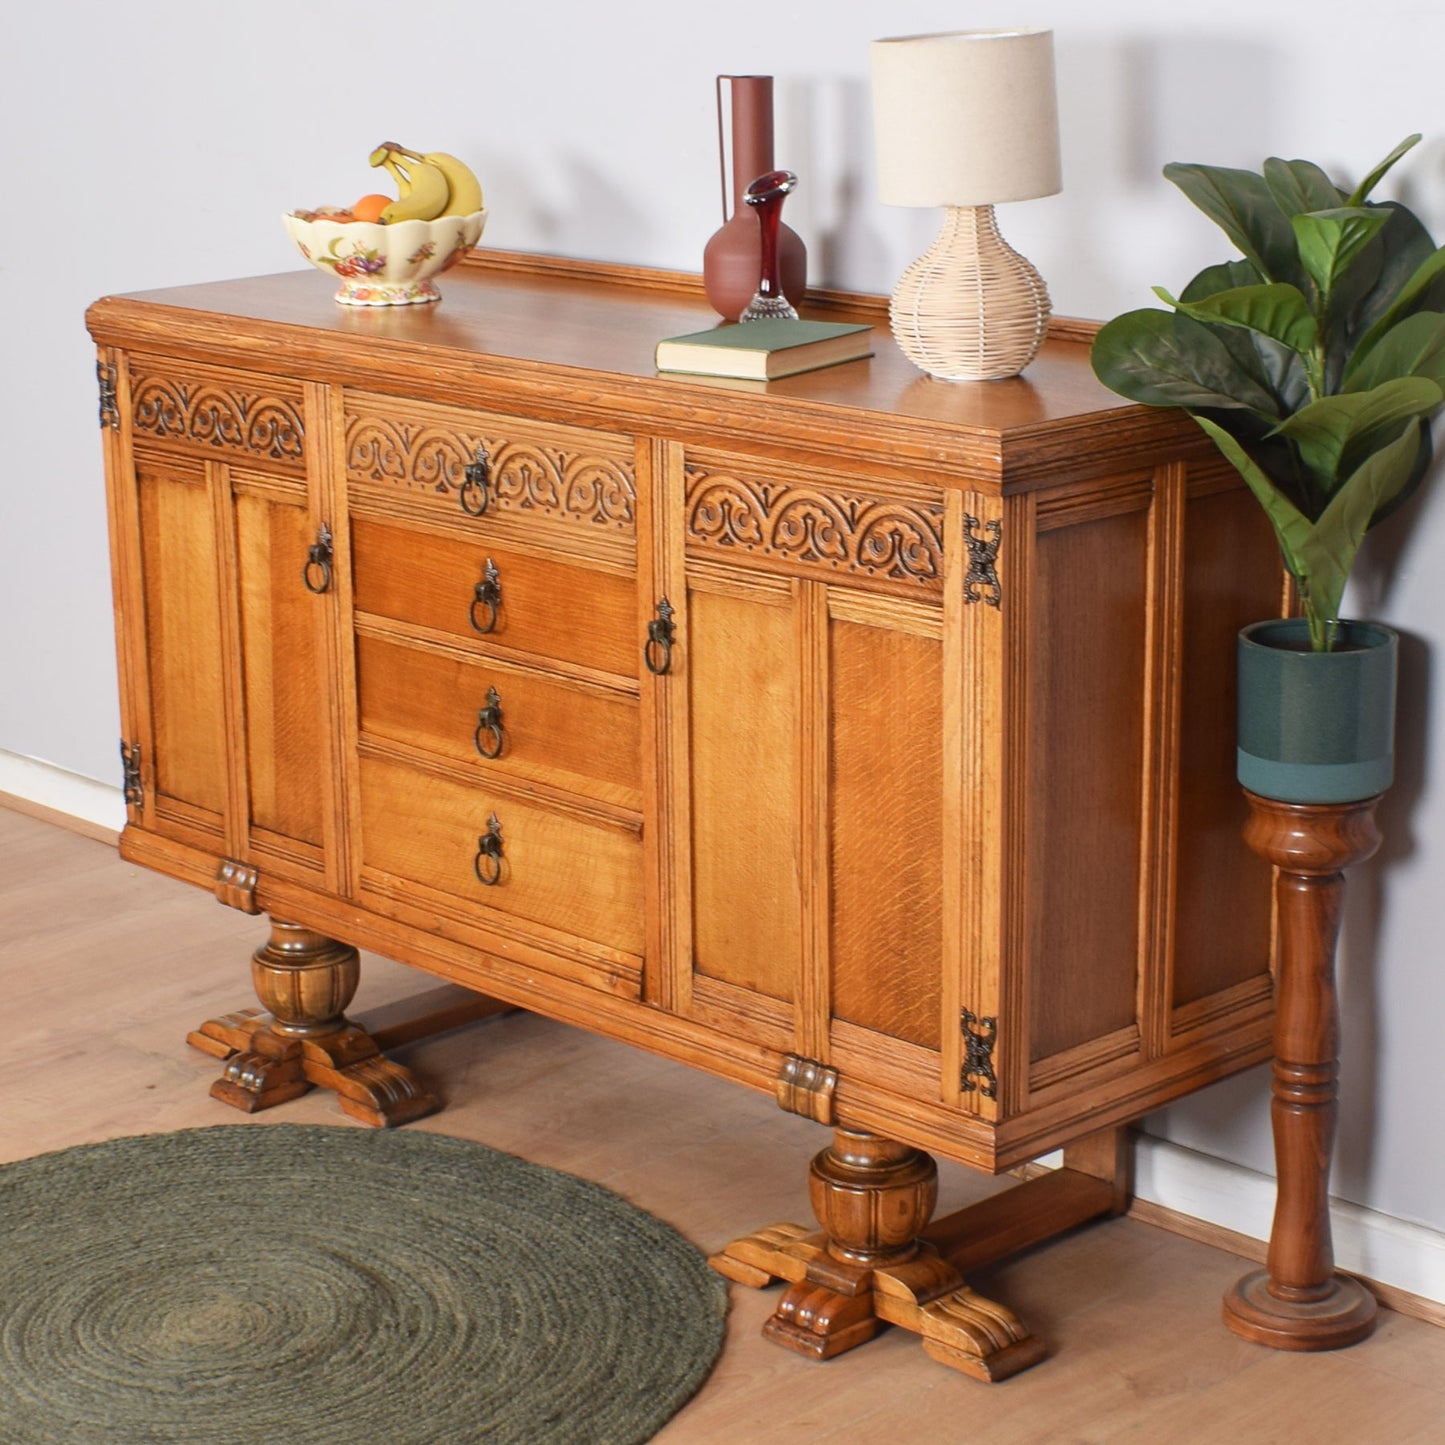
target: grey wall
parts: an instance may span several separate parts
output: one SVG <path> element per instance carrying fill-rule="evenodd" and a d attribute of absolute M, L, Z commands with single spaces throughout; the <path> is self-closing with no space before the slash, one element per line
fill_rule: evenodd
<path fill-rule="evenodd" d="M 1356 176 L 1414 129 L 1428 136 L 1404 169 L 1400 193 L 1445 237 L 1445 12 L 1437 3 L 1222 0 L 1188 9 L 1140 0 L 1038 0 L 1026 7 L 958 3 L 741 0 L 715 7 L 574 0 L 400 7 L 368 0 L 141 1 L 16 6 L 5 22 L 0 134 L 4 134 L 0 360 L 0 752 L 44 760 L 85 776 L 117 783 L 115 673 L 93 357 L 81 320 L 86 304 L 104 293 L 297 268 L 277 217 L 296 205 L 345 201 L 373 187 L 365 156 L 383 137 L 472 158 L 487 188 L 490 245 L 692 269 L 719 217 L 712 87 L 716 72 L 773 72 L 779 79 L 779 159 L 804 177 L 788 217 L 810 243 L 817 282 L 883 292 L 930 238 L 938 216 L 881 208 L 873 184 L 866 90 L 867 40 L 882 35 L 1024 22 L 1056 28 L 1066 187 L 1059 197 L 1004 208 L 1003 231 L 1046 275 L 1058 313 L 1101 318 L 1150 301 L 1149 283 L 1176 285 L 1223 252 L 1216 232 L 1158 177 L 1170 158 L 1254 165 L 1266 154 L 1304 155 Z M 1344 1110 L 1334 1189 L 1359 1204 L 1445 1229 L 1445 1125 L 1435 1099 L 1445 991 L 1434 909 L 1445 874 L 1445 818 L 1438 677 L 1445 599 L 1445 491 L 1440 486 L 1372 539 L 1355 605 L 1405 633 L 1400 779 L 1384 808 L 1385 853 L 1353 875 L 1342 964 L 1345 1011 Z M 1216 1088 L 1152 1121 L 1155 1132 L 1223 1158 L 1270 1169 L 1265 1085 L 1258 1073 Z"/>

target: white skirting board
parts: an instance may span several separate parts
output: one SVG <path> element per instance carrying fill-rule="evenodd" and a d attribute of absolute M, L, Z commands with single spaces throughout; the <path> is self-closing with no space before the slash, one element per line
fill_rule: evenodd
<path fill-rule="evenodd" d="M 124 827 L 126 820 L 125 806 L 120 788 L 70 772 L 52 764 L 0 749 L 0 791 L 50 810 L 117 833 Z M 117 757 L 116 770 L 119 775 L 120 763 Z"/>
<path fill-rule="evenodd" d="M 1276 1191 L 1272 1177 L 1216 1157 L 1202 1154 L 1143 1133 L 1137 1136 L 1135 1197 L 1173 1212 L 1260 1241 L 1268 1239 Z M 1336 1263 L 1341 1269 L 1445 1306 L 1445 1233 L 1335 1198 L 1331 1216 Z M 120 789 L 66 771 L 45 762 L 0 750 L 0 792 L 118 833 L 125 823 L 125 811 Z M 1062 1158 L 1057 1153 L 1038 1162 L 1056 1166 Z"/>
<path fill-rule="evenodd" d="M 1275 1181 L 1272 1176 L 1141 1133 L 1136 1139 L 1135 1198 L 1260 1241 L 1268 1239 L 1275 1201 Z M 1331 1201 L 1331 1227 L 1336 1265 L 1343 1271 L 1404 1291 L 1434 1303 L 1445 1304 L 1445 1233 L 1334 1197 Z"/>

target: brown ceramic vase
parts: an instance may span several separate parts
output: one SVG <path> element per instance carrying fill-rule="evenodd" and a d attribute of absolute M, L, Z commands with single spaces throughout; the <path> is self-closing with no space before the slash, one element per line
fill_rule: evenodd
<path fill-rule="evenodd" d="M 706 244 L 703 261 L 704 287 L 709 302 L 725 319 L 735 322 L 756 293 L 761 273 L 761 233 L 757 214 L 741 199 L 748 184 L 773 169 L 773 76 L 725 76 L 719 78 L 719 102 L 721 106 L 721 81 L 727 81 L 731 89 L 731 133 L 732 137 L 731 216 Z M 778 248 L 782 289 L 789 301 L 798 306 L 806 288 L 806 249 L 800 237 L 784 223 L 779 228 Z"/>

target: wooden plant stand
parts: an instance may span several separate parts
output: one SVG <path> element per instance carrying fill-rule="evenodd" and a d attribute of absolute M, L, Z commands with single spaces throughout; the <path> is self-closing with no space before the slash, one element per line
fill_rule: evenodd
<path fill-rule="evenodd" d="M 1266 1268 L 1243 1277 L 1224 1298 L 1224 1320 L 1231 1330 L 1246 1339 L 1278 1349 L 1312 1351 L 1340 1348 L 1363 1340 L 1373 1329 L 1377 1302 L 1364 1285 L 1334 1270 L 1328 1188 L 1337 1114 L 1339 1017 L 1334 964 L 1344 887 L 1343 868 L 1372 856 L 1381 842 L 1374 815 L 1378 797 L 1341 805 L 1296 805 L 1247 794 L 1252 813 L 1244 834 L 1250 847 L 1277 868 L 1276 894 L 1280 932 L 1271 1113 L 1277 1165 L 1277 1197 Z"/>
<path fill-rule="evenodd" d="M 1107 1129 L 1064 1150 L 1064 1166 L 930 1223 L 937 1194 L 937 1169 L 931 1156 L 909 1145 L 838 1127 L 832 1144 L 812 1160 L 809 1195 L 822 1229 L 813 1233 L 797 1224 L 778 1224 L 736 1240 L 708 1262 L 733 1281 L 758 1289 L 781 1279 L 789 1285 L 763 1331 L 772 1342 L 822 1362 L 870 1340 L 886 1323 L 916 1332 L 929 1356 L 979 1380 L 996 1383 L 1042 1360 L 1046 1346 L 1005 1306 L 981 1296 L 965 1283 L 965 1274 L 1096 1218 L 1123 1212 L 1130 1198 L 1132 1153 L 1127 1129 Z"/>

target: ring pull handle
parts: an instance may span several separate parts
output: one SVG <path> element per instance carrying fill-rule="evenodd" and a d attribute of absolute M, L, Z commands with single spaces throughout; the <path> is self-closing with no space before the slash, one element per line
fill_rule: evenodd
<path fill-rule="evenodd" d="M 471 626 L 478 633 L 486 634 L 494 631 L 498 621 L 498 612 L 502 599 L 499 571 L 490 556 L 485 563 L 482 580 L 476 584 L 469 614 Z"/>
<path fill-rule="evenodd" d="M 329 591 L 332 579 L 333 539 L 329 526 L 323 522 L 318 533 L 317 541 L 310 546 L 303 569 L 303 583 L 312 594 L 323 594 Z"/>
<path fill-rule="evenodd" d="M 488 510 L 491 500 L 488 488 L 491 480 L 490 459 L 484 445 L 478 443 L 473 461 L 464 468 L 464 481 L 459 490 L 458 496 L 462 510 L 472 517 L 481 517 Z"/>
<path fill-rule="evenodd" d="M 501 879 L 503 855 L 503 847 L 500 822 L 496 814 L 489 815 L 486 833 L 478 837 L 478 849 L 474 859 L 474 872 L 481 885 L 489 887 L 496 886 Z"/>
<path fill-rule="evenodd" d="M 489 687 L 486 699 L 486 706 L 478 711 L 474 741 L 477 752 L 482 758 L 490 760 L 498 758 L 503 751 L 505 739 L 502 723 L 503 715 L 500 697 L 495 687 Z"/>
<path fill-rule="evenodd" d="M 674 611 L 665 595 L 659 601 L 656 608 L 656 615 L 647 625 L 647 638 L 644 648 L 644 661 L 648 671 L 655 675 L 666 675 L 670 670 L 675 628 L 673 621 Z"/>

